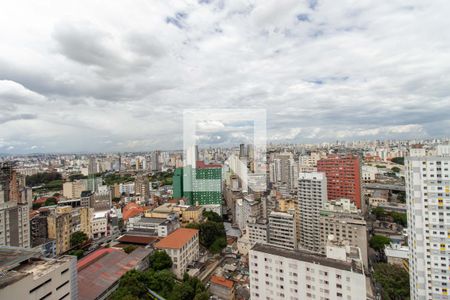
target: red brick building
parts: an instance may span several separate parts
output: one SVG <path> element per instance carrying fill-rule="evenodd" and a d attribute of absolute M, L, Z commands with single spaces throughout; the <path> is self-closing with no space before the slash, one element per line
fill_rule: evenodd
<path fill-rule="evenodd" d="M 325 159 L 319 160 L 317 164 L 317 171 L 326 173 L 327 180 L 328 200 L 333 200 L 343 198 L 349 199 L 356 204 L 357 208 L 361 209 L 361 170 L 359 157 L 352 155 L 330 155 Z"/>

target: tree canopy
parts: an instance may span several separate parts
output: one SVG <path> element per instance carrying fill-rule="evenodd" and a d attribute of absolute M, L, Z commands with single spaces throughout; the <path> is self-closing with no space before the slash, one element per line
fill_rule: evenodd
<path fill-rule="evenodd" d="M 161 250 L 162 251 L 155 251 L 150 255 L 149 260 L 149 264 L 151 269 L 155 271 L 158 271 L 166 269 L 170 269 L 172 266 L 172 261 L 170 257 L 166 252 Z"/>
<path fill-rule="evenodd" d="M 27 186 L 31 186 L 31 187 L 49 183 L 56 180 L 62 180 L 62 176 L 60 173 L 54 172 L 41 172 L 43 173 L 39 173 L 32 175 L 26 177 L 26 182 Z"/>
<path fill-rule="evenodd" d="M 390 300 L 398 300 L 409 299 L 410 292 L 409 279 L 409 275 L 407 271 L 400 266 L 384 263 L 374 264 L 374 277 L 377 283 L 381 285 L 382 289 L 382 293 L 383 299 Z"/>
<path fill-rule="evenodd" d="M 369 241 L 369 243 L 370 247 L 379 252 L 380 251 L 384 249 L 385 245 L 390 244 L 391 240 L 387 237 L 380 235 L 373 235 Z"/>
<path fill-rule="evenodd" d="M 397 164 L 404 165 L 404 157 L 395 157 L 391 159 L 391 161 Z"/>
<path fill-rule="evenodd" d="M 209 298 L 209 293 L 207 292 L 205 287 L 199 279 L 185 275 L 181 283 L 176 282 L 173 274 L 167 269 L 156 271 L 152 269 L 145 271 L 132 270 L 128 272 L 120 279 L 119 288 L 112 294 L 111 299 L 115 300 L 128 299 L 154 299 L 150 294 L 149 289 L 153 292 L 168 300 L 192 300 L 205 300 Z"/>
<path fill-rule="evenodd" d="M 76 231 L 78 232 L 74 232 L 71 236 L 70 241 L 71 246 L 74 247 L 81 245 L 87 241 L 88 240 L 88 236 L 83 232 L 81 231 Z"/>
<path fill-rule="evenodd" d="M 57 203 L 57 199 L 53 197 L 49 197 L 51 198 L 48 198 L 45 202 L 44 206 L 49 206 L 56 205 Z"/>

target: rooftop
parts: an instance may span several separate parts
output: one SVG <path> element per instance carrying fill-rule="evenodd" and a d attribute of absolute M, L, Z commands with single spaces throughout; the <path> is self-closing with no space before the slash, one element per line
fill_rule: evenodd
<path fill-rule="evenodd" d="M 121 243 L 127 243 L 143 245 L 147 245 L 159 239 L 156 237 L 150 236 L 136 235 L 132 235 L 126 234 L 124 235 L 123 235 L 116 240 L 120 242 Z"/>
<path fill-rule="evenodd" d="M 157 248 L 166 249 L 166 248 L 173 249 L 180 249 L 186 244 L 197 234 L 198 234 L 198 230 L 196 229 L 182 228 L 178 228 L 178 229 L 169 234 L 168 236 L 164 238 L 159 242 L 155 244 L 156 249 Z"/>
<path fill-rule="evenodd" d="M 78 270 L 78 277 L 79 299 L 87 300 L 96 299 L 102 295 L 110 288 L 128 271 L 134 268 L 151 253 L 152 249 L 138 248 L 129 254 L 127 254 L 121 250 L 111 249 L 102 249 L 100 253 L 95 252 L 81 260 L 78 265 L 83 264 L 83 268 Z M 83 262 L 88 259 L 90 260 L 87 262 Z"/>
<path fill-rule="evenodd" d="M 233 287 L 234 283 L 233 281 L 226 279 L 223 277 L 215 275 L 214 274 L 211 278 L 211 283 L 215 283 L 214 284 L 223 286 L 229 289 L 230 289 Z"/>
<path fill-rule="evenodd" d="M 275 246 L 260 244 L 256 244 L 251 250 L 284 257 L 296 260 L 310 263 L 317 264 L 342 270 L 347 271 L 359 273 L 363 274 L 362 270 L 350 262 L 344 261 L 328 258 L 324 255 L 318 254 L 311 252 L 303 250 L 289 250 L 281 248 Z"/>

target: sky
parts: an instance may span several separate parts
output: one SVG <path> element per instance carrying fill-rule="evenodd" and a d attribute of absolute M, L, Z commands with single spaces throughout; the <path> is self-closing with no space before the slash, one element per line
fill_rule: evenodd
<path fill-rule="evenodd" d="M 269 143 L 305 143 L 344 140 L 445 137 L 450 135 L 450 17 L 450 4 L 447 0 L 425 1 L 312 0 L 254 1 L 229 1 L 211 0 L 189 1 L 124 0 L 120 1 L 80 1 L 17 0 L 0 2 L 0 125 L 0 153 L 142 151 L 160 149 L 181 149 L 183 144 L 183 111 L 187 109 L 262 109 L 267 111 L 267 134 Z M 227 124 L 226 120 L 218 120 L 207 126 L 209 137 L 201 136 L 201 143 L 240 143 L 247 126 Z"/>

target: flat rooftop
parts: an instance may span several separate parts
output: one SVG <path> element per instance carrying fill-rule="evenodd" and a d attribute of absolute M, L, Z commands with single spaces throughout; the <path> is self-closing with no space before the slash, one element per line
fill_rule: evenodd
<path fill-rule="evenodd" d="M 0 272 L 5 272 L 19 266 L 22 262 L 35 257 L 39 257 L 40 253 L 40 250 L 35 250 L 17 247 L 2 246 L 0 249 Z"/>
<path fill-rule="evenodd" d="M 354 272 L 363 274 L 362 270 L 356 265 L 354 263 L 328 258 L 324 255 L 318 254 L 303 250 L 289 250 L 269 245 L 260 244 L 256 244 L 251 250 L 284 257 L 296 260 L 301 261 L 312 263 L 334 268 L 346 271 Z"/>

